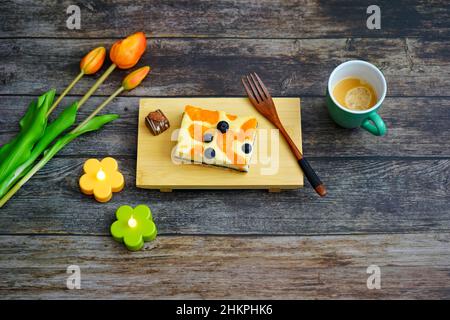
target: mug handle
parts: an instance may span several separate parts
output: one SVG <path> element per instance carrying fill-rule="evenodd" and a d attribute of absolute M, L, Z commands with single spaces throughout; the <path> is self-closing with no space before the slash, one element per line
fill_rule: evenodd
<path fill-rule="evenodd" d="M 363 128 L 373 134 L 377 136 L 383 136 L 386 132 L 386 126 L 384 122 L 380 116 L 375 112 L 373 112 L 364 120 L 361 126 Z"/>

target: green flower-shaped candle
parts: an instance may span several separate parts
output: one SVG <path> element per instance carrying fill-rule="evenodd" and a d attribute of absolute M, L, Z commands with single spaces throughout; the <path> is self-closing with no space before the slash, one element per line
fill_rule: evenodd
<path fill-rule="evenodd" d="M 157 229 L 155 224 L 153 221 L 151 212 L 149 207 L 145 205 L 139 205 L 133 209 L 132 207 L 126 205 L 120 207 L 116 212 L 117 221 L 112 224 L 110 230 L 113 237 L 116 241 L 125 243 L 126 246 L 129 250 L 134 251 L 140 250 L 143 246 L 145 241 L 151 241 L 155 239 L 157 234 Z"/>

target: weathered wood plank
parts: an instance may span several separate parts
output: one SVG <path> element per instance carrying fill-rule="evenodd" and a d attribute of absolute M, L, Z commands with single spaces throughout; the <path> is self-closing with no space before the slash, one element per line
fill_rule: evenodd
<path fill-rule="evenodd" d="M 134 206 L 143 203 L 151 207 L 161 234 L 287 234 L 291 235 L 322 234 L 423 232 L 450 231 L 449 190 L 450 160 L 370 160 L 344 159 L 333 161 L 329 159 L 310 161 L 327 186 L 329 194 L 323 199 L 317 196 L 308 185 L 304 189 L 277 193 L 269 193 L 263 190 L 234 191 L 230 190 L 182 190 L 169 193 L 135 188 L 135 160 L 118 158 L 121 170 L 126 178 L 125 190 L 115 195 L 109 203 L 101 204 L 80 193 L 78 183 L 82 166 L 86 158 L 55 158 L 18 192 L 0 212 L 0 234 L 58 233 L 65 234 L 70 233 L 104 235 L 109 233 L 109 227 L 114 219 L 115 210 L 121 205 L 128 204 Z"/>
<path fill-rule="evenodd" d="M 366 0 L 362 1 L 340 0 L 284 0 L 280 1 L 262 0 L 257 1 L 237 0 L 193 1 L 188 0 L 176 1 L 135 1 L 127 0 L 105 1 L 79 1 L 75 3 L 81 7 L 81 30 L 69 30 L 66 25 L 67 18 L 66 9 L 74 3 L 68 0 L 60 1 L 48 0 L 44 1 L 2 1 L 0 5 L 1 19 L 0 37 L 7 37 L 120 37 L 138 30 L 142 30 L 154 36 L 163 37 L 208 37 L 305 38 L 354 36 L 375 37 L 410 36 L 445 37 L 450 36 L 450 11 L 446 0 L 434 1 L 417 0 L 413 1 L 378 1 L 377 5 L 381 6 L 381 30 L 369 30 L 366 25 L 366 21 L 369 16 L 365 11 L 373 2 Z"/>
<path fill-rule="evenodd" d="M 245 94 L 240 82 L 240 76 L 251 71 L 258 71 L 274 96 L 320 96 L 324 95 L 329 74 L 339 63 L 352 59 L 361 59 L 370 61 L 379 66 L 386 76 L 389 88 L 388 93 L 394 96 L 447 96 L 450 85 L 450 41 L 429 41 L 421 39 L 320 39 L 299 40 L 248 39 L 150 39 L 148 46 L 148 51 L 139 65 L 147 64 L 153 67 L 152 73 L 143 85 L 128 94 L 135 96 L 237 96 Z M 2 62 L 0 69 L 0 94 L 39 94 L 55 86 L 59 92 L 67 85 L 78 72 L 80 58 L 92 48 L 102 44 L 108 47 L 113 43 L 112 39 L 91 40 L 73 39 L 1 39 L 0 44 L 0 58 Z M 116 71 L 101 88 L 98 93 L 107 96 L 116 89 L 125 73 Z M 74 88 L 72 94 L 83 95 L 96 79 L 88 76 Z"/>
<path fill-rule="evenodd" d="M 292 299 L 341 298 L 437 299 L 450 298 L 449 281 L 450 242 L 449 233 L 391 235 L 294 237 L 160 237 L 140 252 L 131 253 L 110 237 L 46 236 L 0 236 L 0 293 L 3 299 L 57 298 L 72 299 L 84 298 L 97 299 L 161 298 L 196 299 L 216 298 L 227 299 Z M 81 268 L 81 290 L 68 290 L 66 286 L 66 268 L 74 263 Z M 367 288 L 367 267 L 374 264 L 380 267 L 381 275 L 381 290 L 371 290 Z"/>
<path fill-rule="evenodd" d="M 388 98 L 380 112 L 388 127 L 388 134 L 380 139 L 362 130 L 349 130 L 340 128 L 332 122 L 327 113 L 324 98 L 307 97 L 302 99 L 302 112 L 303 144 L 305 154 L 310 157 L 375 156 L 416 157 L 450 157 L 450 150 L 448 124 L 450 120 L 450 98 Z M 60 155 L 75 156 L 73 155 L 97 156 L 106 154 L 136 157 L 136 149 L 138 109 L 139 98 L 131 97 L 122 97 L 111 103 L 104 112 L 118 113 L 122 117 L 98 133 L 87 135 L 76 140 L 63 149 Z M 0 145 L 4 143 L 16 133 L 18 122 L 26 107 L 33 97 L 21 97 L 5 96 L 0 98 Z M 84 119 L 91 110 L 105 98 L 91 98 L 80 111 L 79 120 Z M 72 97 L 65 100 L 65 104 L 74 101 Z"/>

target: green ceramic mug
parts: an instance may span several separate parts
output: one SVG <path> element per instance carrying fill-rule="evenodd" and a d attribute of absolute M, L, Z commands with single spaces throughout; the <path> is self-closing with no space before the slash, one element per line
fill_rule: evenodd
<path fill-rule="evenodd" d="M 385 98 L 387 90 L 387 85 L 383 74 L 377 67 L 365 61 L 357 60 L 353 60 L 340 64 L 331 74 L 328 82 L 327 93 L 327 108 L 332 119 L 339 125 L 345 128 L 352 128 L 361 127 L 373 134 L 379 136 L 383 136 L 386 132 L 386 126 L 382 118 L 378 115 L 377 111 L 381 106 Z M 332 95 L 333 89 L 337 83 L 343 79 L 349 77 L 354 77 L 359 78 L 371 84 L 375 91 L 378 98 L 377 102 L 371 109 L 359 111 L 350 110 L 340 105 Z"/>

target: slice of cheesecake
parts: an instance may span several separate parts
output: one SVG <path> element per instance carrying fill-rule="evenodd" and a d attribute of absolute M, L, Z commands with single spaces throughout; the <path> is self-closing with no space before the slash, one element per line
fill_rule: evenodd
<path fill-rule="evenodd" d="M 187 105 L 185 109 L 174 154 L 175 158 L 180 160 L 224 167 L 246 172 L 248 171 L 253 149 L 256 134 L 257 120 L 253 117 L 240 117 L 221 111 L 208 110 Z"/>

